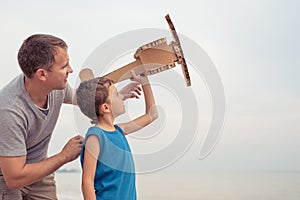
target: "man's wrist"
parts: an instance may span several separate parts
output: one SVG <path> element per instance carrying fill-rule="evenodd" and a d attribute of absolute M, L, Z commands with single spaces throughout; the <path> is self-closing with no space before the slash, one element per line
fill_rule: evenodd
<path fill-rule="evenodd" d="M 61 153 L 57 154 L 57 158 L 60 164 L 61 163 L 62 165 L 68 162 L 68 158 L 67 157 L 64 153 L 60 152 Z"/>

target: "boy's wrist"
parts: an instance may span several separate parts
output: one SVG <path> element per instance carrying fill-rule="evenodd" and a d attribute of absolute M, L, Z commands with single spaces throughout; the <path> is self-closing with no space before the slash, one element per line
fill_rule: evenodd
<path fill-rule="evenodd" d="M 147 76 L 141 76 L 139 81 L 141 85 L 145 85 L 149 84 L 149 81 Z"/>

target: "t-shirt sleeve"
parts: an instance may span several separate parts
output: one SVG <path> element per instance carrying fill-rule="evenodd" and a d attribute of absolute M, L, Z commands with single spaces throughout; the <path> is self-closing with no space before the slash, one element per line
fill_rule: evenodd
<path fill-rule="evenodd" d="M 73 98 L 75 94 L 75 91 L 68 83 L 66 87 L 64 90 L 64 94 L 65 94 L 63 103 L 71 103 Z"/>
<path fill-rule="evenodd" d="M 27 154 L 26 145 L 26 132 L 24 122 L 24 120 L 22 120 L 21 116 L 14 111 L 6 109 L 2 109 L 1 111 L 0 109 L 0 137 L 1 135 L 0 144 L 0 156 L 23 156 Z"/>

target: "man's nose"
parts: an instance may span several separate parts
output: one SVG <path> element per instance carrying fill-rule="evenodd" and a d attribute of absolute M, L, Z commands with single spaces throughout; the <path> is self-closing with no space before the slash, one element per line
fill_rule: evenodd
<path fill-rule="evenodd" d="M 73 70 L 71 66 L 69 64 L 68 69 L 68 73 L 73 73 Z"/>

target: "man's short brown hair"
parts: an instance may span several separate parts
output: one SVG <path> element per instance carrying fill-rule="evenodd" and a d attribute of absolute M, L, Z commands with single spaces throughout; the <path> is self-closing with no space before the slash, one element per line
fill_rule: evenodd
<path fill-rule="evenodd" d="M 57 37 L 51 35 L 41 34 L 36 34 L 29 37 L 24 41 L 19 50 L 18 55 L 18 61 L 21 68 L 25 76 L 32 79 L 33 74 L 40 68 L 49 70 L 55 61 L 55 56 L 57 53 L 57 48 L 63 48 L 67 49 L 67 44 L 61 39 Z"/>

